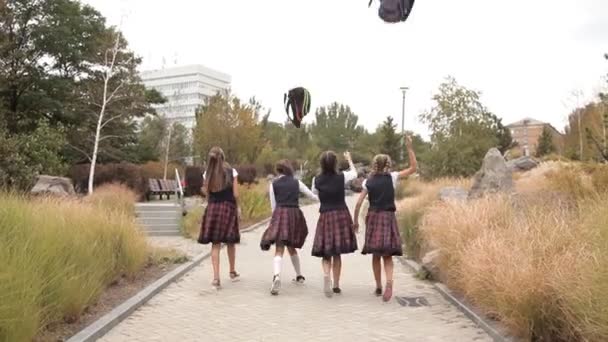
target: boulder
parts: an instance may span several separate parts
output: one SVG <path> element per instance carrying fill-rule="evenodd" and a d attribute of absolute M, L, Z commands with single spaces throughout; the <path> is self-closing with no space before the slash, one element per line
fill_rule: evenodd
<path fill-rule="evenodd" d="M 43 194 L 47 194 L 63 196 L 70 196 L 75 195 L 74 187 L 71 179 L 62 177 L 57 177 L 45 175 L 41 175 L 37 177 L 37 181 L 33 188 L 32 187 L 31 193 L 36 195 Z"/>
<path fill-rule="evenodd" d="M 475 176 L 473 185 L 469 193 L 468 198 L 478 198 L 487 193 L 506 192 L 511 192 L 513 188 L 512 170 L 508 168 L 502 155 L 498 149 L 494 148 L 489 150 L 484 158 L 482 166 Z"/>
<path fill-rule="evenodd" d="M 507 166 L 510 170 L 515 171 L 527 171 L 537 167 L 540 164 L 533 158 L 528 156 L 524 156 L 519 158 L 511 160 L 507 162 Z"/>
<path fill-rule="evenodd" d="M 438 263 L 440 255 L 440 249 L 436 249 L 427 253 L 423 256 L 422 261 L 421 268 L 429 274 L 431 279 L 439 279 L 439 268 Z"/>
<path fill-rule="evenodd" d="M 462 201 L 466 200 L 468 196 L 468 192 L 464 189 L 459 187 L 447 187 L 440 189 L 439 193 L 441 201 L 452 201 L 450 200 Z"/>

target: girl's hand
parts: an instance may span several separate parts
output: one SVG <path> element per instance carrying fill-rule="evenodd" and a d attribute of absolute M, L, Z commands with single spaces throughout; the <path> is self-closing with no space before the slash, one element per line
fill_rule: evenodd
<path fill-rule="evenodd" d="M 240 207 L 238 207 L 237 210 L 237 216 L 239 221 L 241 221 L 242 213 L 242 211 Z"/>
<path fill-rule="evenodd" d="M 408 148 L 412 148 L 412 139 L 410 135 L 407 135 L 406 138 L 405 143 L 406 141 L 406 145 Z"/>

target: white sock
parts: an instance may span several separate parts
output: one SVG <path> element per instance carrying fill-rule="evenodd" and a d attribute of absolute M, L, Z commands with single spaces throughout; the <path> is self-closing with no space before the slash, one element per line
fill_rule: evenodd
<path fill-rule="evenodd" d="M 301 272 L 300 265 L 299 256 L 296 254 L 291 256 L 291 260 L 295 271 L 297 276 L 301 276 Z"/>
<path fill-rule="evenodd" d="M 282 258 L 281 256 L 275 256 L 273 260 L 274 271 L 274 275 L 279 275 L 281 270 L 281 266 Z"/>

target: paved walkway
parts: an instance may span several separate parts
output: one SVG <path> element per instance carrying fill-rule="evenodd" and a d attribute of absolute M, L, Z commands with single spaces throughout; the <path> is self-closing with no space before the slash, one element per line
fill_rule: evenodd
<path fill-rule="evenodd" d="M 283 287 L 279 296 L 270 296 L 269 290 L 272 273 L 272 253 L 260 251 L 259 242 L 263 228 L 242 235 L 242 242 L 237 249 L 237 269 L 241 274 L 242 281 L 235 283 L 228 282 L 226 251 L 222 251 L 221 267 L 223 289 L 217 293 L 211 289 L 212 271 L 209 259 L 159 294 L 102 338 L 101 341 L 291 341 L 345 341 L 354 342 L 377 341 L 492 341 L 488 335 L 448 302 L 428 284 L 415 278 L 400 263 L 396 261 L 394 296 L 424 296 L 431 305 L 420 307 L 403 307 L 394 299 L 386 304 L 373 295 L 374 283 L 371 268 L 371 257 L 357 253 L 343 257 L 342 294 L 328 299 L 322 292 L 322 273 L 319 259 L 309 256 L 318 215 L 316 205 L 304 208 L 310 232 L 306 244 L 300 254 L 303 272 L 307 279 L 306 285 L 291 284 L 294 273 L 288 256 L 283 263 Z M 363 243 L 363 234 L 359 234 L 360 249 Z M 355 198 L 349 198 L 350 206 L 354 204 Z"/>

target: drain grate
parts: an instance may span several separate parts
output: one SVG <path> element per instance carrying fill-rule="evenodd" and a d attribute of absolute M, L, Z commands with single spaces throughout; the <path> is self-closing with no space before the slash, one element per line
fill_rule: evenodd
<path fill-rule="evenodd" d="M 401 306 L 408 307 L 414 307 L 429 306 L 429 304 L 426 298 L 422 297 L 395 297 L 397 301 Z"/>

